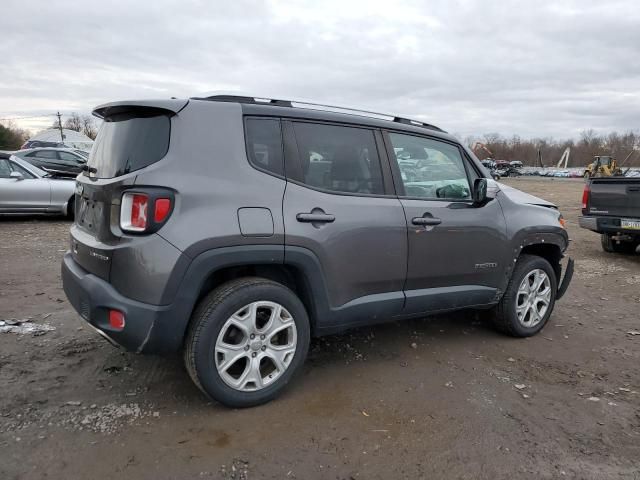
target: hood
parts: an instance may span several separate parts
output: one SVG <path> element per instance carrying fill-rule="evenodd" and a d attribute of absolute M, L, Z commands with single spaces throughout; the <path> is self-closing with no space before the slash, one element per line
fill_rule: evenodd
<path fill-rule="evenodd" d="M 516 203 L 524 204 L 528 204 L 558 209 L 556 205 L 538 197 L 529 194 L 522 191 L 509 186 L 502 183 L 496 182 L 499 186 L 501 192 L 507 196 L 512 201 Z"/>

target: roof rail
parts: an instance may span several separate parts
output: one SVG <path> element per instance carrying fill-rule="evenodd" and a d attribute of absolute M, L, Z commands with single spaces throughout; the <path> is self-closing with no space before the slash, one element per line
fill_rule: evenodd
<path fill-rule="evenodd" d="M 325 104 L 306 100 L 289 100 L 255 96 L 243 94 L 223 93 L 217 93 L 215 94 L 192 98 L 196 100 L 202 100 L 267 105 L 295 108 L 306 108 L 314 110 L 352 114 L 372 118 L 376 118 L 429 129 L 443 132 L 445 131 L 436 126 L 428 123 L 391 114 L 376 112 L 364 109 Z"/>

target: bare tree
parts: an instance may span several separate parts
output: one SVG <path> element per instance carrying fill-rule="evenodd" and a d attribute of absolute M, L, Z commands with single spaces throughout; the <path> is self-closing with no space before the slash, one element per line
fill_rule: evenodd
<path fill-rule="evenodd" d="M 72 112 L 70 117 L 65 120 L 64 124 L 64 128 L 71 130 L 78 131 L 76 132 L 81 132 L 83 128 L 83 123 L 81 118 L 76 112 Z"/>
<path fill-rule="evenodd" d="M 82 119 L 82 132 L 88 137 L 94 140 L 97 134 L 97 130 L 96 126 L 92 117 L 87 115 L 83 115 L 81 121 Z"/>

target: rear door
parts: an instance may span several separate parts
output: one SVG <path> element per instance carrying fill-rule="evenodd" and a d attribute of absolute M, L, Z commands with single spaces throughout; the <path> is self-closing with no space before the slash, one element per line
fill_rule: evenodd
<path fill-rule="evenodd" d="M 59 158 L 56 150 L 38 150 L 27 156 L 28 161 L 32 161 L 37 166 L 49 172 L 55 174 L 60 172 L 61 166 Z"/>
<path fill-rule="evenodd" d="M 396 187 L 404 209 L 408 239 L 408 266 L 405 290 L 406 297 L 405 312 L 409 314 L 458 308 L 489 303 L 495 296 L 508 255 L 505 222 L 499 202 L 494 200 L 481 207 L 473 206 L 471 199 L 471 190 L 474 179 L 479 177 L 458 145 L 438 139 L 388 131 L 385 136 Z M 421 167 L 408 169 L 404 165 L 419 163 Z"/>
<path fill-rule="evenodd" d="M 83 165 L 86 164 L 86 160 L 83 158 L 70 152 L 58 151 L 59 163 L 59 170 L 68 176 L 74 176 L 80 173 Z"/>
<path fill-rule="evenodd" d="M 72 245 L 71 250 L 75 260 L 86 270 L 104 279 L 109 279 L 113 251 L 123 237 L 119 227 L 119 215 L 122 192 L 135 183 L 136 171 L 161 160 L 166 154 L 169 148 L 171 125 L 171 113 L 159 108 L 128 106 L 120 106 L 111 114 L 106 114 L 87 163 L 89 171 L 77 177 L 75 222 L 71 229 Z"/>
<path fill-rule="evenodd" d="M 317 320 L 327 325 L 372 321 L 371 315 L 362 313 L 375 304 L 375 313 L 384 318 L 401 313 L 404 297 L 402 291 L 406 273 L 406 227 L 401 204 L 393 193 L 388 163 L 379 161 L 384 155 L 380 132 L 368 128 L 301 121 L 284 121 L 287 182 L 283 205 L 286 251 L 298 248 L 311 253 L 319 263 L 327 292 L 330 311 Z"/>

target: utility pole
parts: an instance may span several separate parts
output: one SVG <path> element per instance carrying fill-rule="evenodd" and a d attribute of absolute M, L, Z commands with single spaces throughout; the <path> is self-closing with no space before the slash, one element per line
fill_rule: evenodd
<path fill-rule="evenodd" d="M 61 120 L 61 116 L 60 112 L 56 112 L 58 113 L 56 114 L 58 118 L 59 127 L 61 138 L 61 142 L 64 142 L 64 137 L 62 125 Z"/>

